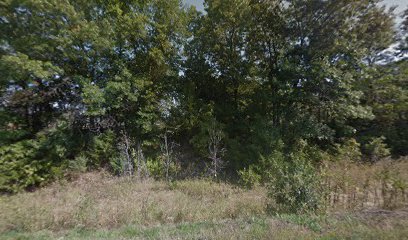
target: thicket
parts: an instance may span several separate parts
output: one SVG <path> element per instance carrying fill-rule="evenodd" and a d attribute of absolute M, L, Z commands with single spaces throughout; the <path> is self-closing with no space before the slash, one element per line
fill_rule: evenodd
<path fill-rule="evenodd" d="M 408 63 L 404 58 L 407 48 L 408 10 L 397 30 L 392 10 L 381 6 L 380 1 L 313 0 L 269 1 L 235 0 L 206 0 L 204 13 L 185 7 L 180 0 L 123 1 L 75 0 L 4 0 L 0 5 L 0 192 L 15 192 L 36 187 L 58 178 L 68 178 L 87 170 L 106 169 L 116 175 L 127 175 L 171 180 L 192 177 L 208 177 L 220 179 L 239 179 L 244 186 L 267 184 L 279 211 L 316 211 L 324 195 L 321 190 L 324 160 L 341 158 L 372 163 L 389 156 L 396 157 L 407 155 L 407 91 Z M 396 42 L 399 46 L 393 51 L 385 51 Z"/>

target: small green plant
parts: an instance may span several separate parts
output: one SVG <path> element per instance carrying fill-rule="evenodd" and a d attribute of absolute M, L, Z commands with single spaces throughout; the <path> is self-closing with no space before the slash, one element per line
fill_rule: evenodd
<path fill-rule="evenodd" d="M 123 171 L 122 166 L 123 166 L 122 162 L 123 160 L 121 156 L 116 156 L 118 157 L 113 157 L 109 162 L 110 171 L 114 174 L 118 176 L 120 176 L 121 175 Z"/>
<path fill-rule="evenodd" d="M 258 174 L 255 170 L 253 166 L 249 166 L 249 167 L 242 170 L 238 171 L 238 176 L 239 174 L 241 184 L 245 187 L 247 188 L 251 188 L 259 184 L 261 180 L 261 175 Z"/>
<path fill-rule="evenodd" d="M 89 159 L 84 155 L 78 155 L 80 156 L 76 156 L 75 159 L 71 160 L 68 161 L 68 170 L 73 172 L 77 172 L 81 173 L 86 172 L 87 168 L 87 163 L 88 165 Z"/>
<path fill-rule="evenodd" d="M 156 178 L 154 179 L 159 179 L 163 178 L 165 174 L 164 175 L 164 170 L 163 166 L 159 160 L 151 159 L 147 159 L 146 163 L 147 167 L 148 170 L 152 177 Z"/>
<path fill-rule="evenodd" d="M 385 142 L 385 137 L 380 137 L 374 138 L 366 144 L 365 143 L 364 148 L 365 152 L 369 158 L 370 162 L 376 162 L 379 160 L 390 156 L 390 150 Z"/>
<path fill-rule="evenodd" d="M 342 144 L 337 144 L 336 147 L 337 154 L 336 156 L 339 161 L 360 161 L 362 156 L 362 154 L 360 148 L 360 143 L 359 143 L 353 138 L 347 140 Z"/>
<path fill-rule="evenodd" d="M 279 214 L 278 213 L 277 218 L 287 221 L 294 224 L 306 227 L 311 230 L 316 232 L 320 232 L 322 230 L 322 226 L 319 224 L 320 220 L 318 216 L 305 214 Z"/>

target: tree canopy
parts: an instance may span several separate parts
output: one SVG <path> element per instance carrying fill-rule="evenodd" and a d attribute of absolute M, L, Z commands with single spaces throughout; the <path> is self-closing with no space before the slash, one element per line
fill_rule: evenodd
<path fill-rule="evenodd" d="M 342 0 L 205 0 L 205 13 L 184 6 L 180 0 L 45 0 L 5 0 L 0 3 L 0 173 L 0 190 L 8 191 L 37 185 L 79 164 L 88 169 L 107 168 L 122 175 L 125 168 L 140 171 L 143 166 L 152 170 L 163 158 L 170 162 L 170 153 L 178 152 L 179 165 L 173 167 L 188 169 L 191 164 L 211 165 L 210 169 L 234 175 L 236 171 L 254 164 L 262 164 L 263 159 L 278 150 L 286 155 L 298 150 L 306 143 L 322 151 L 330 151 L 352 138 L 356 139 L 368 155 L 368 144 L 381 138 L 394 156 L 407 155 L 407 86 L 408 66 L 403 54 L 406 50 L 407 40 L 408 9 L 399 30 L 395 28 L 395 17 L 391 9 L 379 6 L 379 0 Z M 398 58 L 385 56 L 384 51 L 399 41 Z"/>

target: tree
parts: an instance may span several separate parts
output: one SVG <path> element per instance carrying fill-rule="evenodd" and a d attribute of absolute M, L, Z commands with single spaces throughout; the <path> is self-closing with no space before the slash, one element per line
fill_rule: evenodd
<path fill-rule="evenodd" d="M 360 141 L 364 144 L 370 145 L 371 142 L 381 139 L 389 146 L 393 155 L 398 156 L 408 154 L 405 147 L 408 143 L 406 131 L 407 127 L 406 125 L 407 121 L 406 117 L 407 113 L 407 86 L 406 81 L 408 74 L 408 65 L 402 54 L 404 53 L 404 46 L 406 39 L 403 37 L 399 39 L 400 45 L 398 51 L 390 53 L 385 57 L 386 61 L 381 61 L 381 64 L 374 64 L 366 68 L 365 72 L 369 73 L 360 83 L 358 87 L 364 93 L 362 99 L 362 103 L 372 108 L 373 118 L 369 120 L 355 122 L 354 125 L 357 130 Z M 404 35 L 404 29 L 407 23 L 406 19 L 401 25 L 402 32 L 400 34 Z M 380 57 L 384 54 L 376 52 Z"/>
<path fill-rule="evenodd" d="M 349 122 L 356 119 L 366 119 L 372 117 L 371 109 L 361 102 L 363 93 L 357 86 L 365 74 L 369 74 L 368 68 L 379 52 L 388 47 L 393 40 L 393 15 L 384 8 L 378 7 L 377 1 L 322 1 L 318 0 L 302 1 L 259 1 L 233 0 L 227 1 L 207 0 L 205 4 L 207 15 L 197 16 L 192 23 L 193 36 L 187 47 L 188 51 L 185 76 L 188 88 L 185 94 L 189 101 L 183 102 L 185 109 L 195 115 L 209 104 L 214 105 L 214 116 L 225 126 L 229 141 L 227 143 L 229 161 L 237 166 L 245 166 L 259 158 L 259 153 L 268 152 L 277 139 L 283 139 L 288 152 L 299 141 L 304 139 L 323 147 L 336 142 L 345 136 L 353 136 L 353 129 Z"/>
<path fill-rule="evenodd" d="M 225 169 L 228 173 L 260 163 L 262 155 L 268 156 L 278 150 L 285 156 L 295 152 L 302 141 L 321 149 L 327 149 L 351 137 L 357 137 L 364 144 L 382 135 L 394 154 L 406 154 L 404 132 L 401 128 L 406 129 L 406 61 L 391 62 L 382 51 L 395 41 L 394 18 L 392 11 L 378 5 L 379 0 L 205 0 L 206 14 L 184 8 L 180 0 L 5 0 L 0 3 L 0 142 L 7 149 L 1 153 L 8 162 L 27 145 L 27 150 L 21 154 L 48 164 L 43 173 L 53 168 L 64 169 L 76 159 L 87 160 L 87 168 L 126 168 L 129 175 L 141 170 L 145 160 L 159 159 L 163 136 L 165 141 L 163 149 L 167 170 L 172 159 L 167 130 L 173 128 L 172 141 L 180 143 L 180 151 L 192 151 L 192 155 L 203 160 L 211 159 L 214 175 L 220 175 L 220 162 L 227 162 Z M 22 164 L 30 167 L 26 157 L 17 161 Z M 406 30 L 406 18 L 401 28 Z"/>
<path fill-rule="evenodd" d="M 163 111 L 162 104 L 171 99 L 172 86 L 178 76 L 185 31 L 186 14 L 179 0 L 137 1 L 101 1 L 97 0 L 85 1 L 69 1 L 63 0 L 37 1 L 8 0 L 0 2 L 0 70 L 5 73 L 0 76 L 0 89 L 1 95 L 0 114 L 8 117 L 0 120 L 0 144 L 13 144 L 22 140 L 38 138 L 39 134 L 48 134 L 53 125 L 62 119 L 70 124 L 66 127 L 74 134 L 62 136 L 66 142 L 77 142 L 78 149 L 66 149 L 60 159 L 75 159 L 75 155 L 84 152 L 86 156 L 99 155 L 94 159 L 98 164 L 88 164 L 106 167 L 115 157 L 115 153 L 111 155 L 92 153 L 99 136 L 107 132 L 112 132 L 116 141 L 122 141 L 121 133 L 125 131 L 127 136 L 138 146 L 144 147 L 148 145 L 155 148 L 154 142 L 158 140 L 158 133 L 154 127 Z"/>

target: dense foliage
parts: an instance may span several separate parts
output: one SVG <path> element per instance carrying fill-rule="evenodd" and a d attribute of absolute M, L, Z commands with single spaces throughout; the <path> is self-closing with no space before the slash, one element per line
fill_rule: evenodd
<path fill-rule="evenodd" d="M 374 162 L 383 157 L 407 155 L 407 88 L 408 64 L 404 58 L 407 50 L 408 9 L 401 25 L 395 30 L 395 15 L 376 0 L 347 1 L 299 0 L 205 0 L 205 14 L 184 6 L 180 0 L 45 0 L 3 0 L 0 7 L 0 192 L 14 192 L 36 186 L 59 177 L 67 176 L 78 171 L 105 168 L 118 175 L 132 175 L 171 179 L 193 176 L 234 177 L 239 175 L 246 186 L 269 181 L 275 201 L 289 204 L 292 210 L 316 209 L 320 200 L 317 174 L 324 156 L 345 155 L 340 150 L 352 143 L 359 160 Z M 396 51 L 384 51 L 399 42 Z"/>

